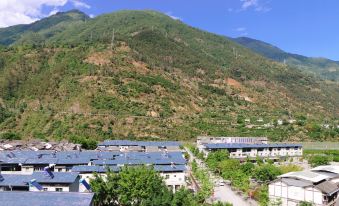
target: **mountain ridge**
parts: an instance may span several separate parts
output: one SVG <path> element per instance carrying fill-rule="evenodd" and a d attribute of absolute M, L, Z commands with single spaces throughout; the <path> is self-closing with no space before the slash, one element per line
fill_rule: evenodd
<path fill-rule="evenodd" d="M 297 67 L 302 70 L 318 75 L 323 78 L 329 80 L 335 81 L 339 81 L 339 61 L 335 61 L 327 58 L 319 57 L 307 57 L 302 55 L 286 52 L 279 48 L 271 44 L 258 40 L 246 37 L 239 37 L 237 38 L 233 38 L 234 41 L 250 49 L 255 52 L 275 61 L 288 64 L 289 65 Z"/>
<path fill-rule="evenodd" d="M 4 133 L 14 133 L 23 138 L 61 139 L 66 138 L 71 140 L 117 138 L 190 139 L 200 135 L 245 135 L 268 136 L 274 141 L 311 139 L 330 139 L 337 138 L 337 132 L 334 128 L 329 131 L 323 129 L 319 126 L 326 120 L 336 125 L 338 96 L 337 85 L 319 80 L 292 67 L 274 62 L 226 38 L 194 28 L 160 13 L 152 11 L 122 11 L 103 15 L 92 19 L 69 21 L 58 23 L 49 30 L 44 28 L 30 35 L 24 34 L 10 45 L 0 49 L 0 111 L 6 118 L 0 119 L 0 130 Z M 292 124 L 276 125 L 278 118 L 287 121 L 294 118 L 298 123 Z M 53 16 L 44 20 L 54 22 Z M 55 31 L 61 24 L 63 29 Z"/>

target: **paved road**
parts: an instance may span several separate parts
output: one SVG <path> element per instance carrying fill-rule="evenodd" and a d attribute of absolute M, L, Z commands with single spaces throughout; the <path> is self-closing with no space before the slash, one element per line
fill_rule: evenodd
<path fill-rule="evenodd" d="M 232 190 L 231 189 L 229 185 L 221 186 L 214 185 L 214 195 L 210 199 L 214 201 L 212 202 L 216 202 L 220 201 L 225 203 L 227 202 L 231 203 L 235 206 L 257 206 L 258 204 L 253 200 L 245 200 L 239 195 L 238 195 Z M 207 168 L 204 162 L 194 156 L 188 148 L 184 148 L 188 153 L 190 156 L 190 161 L 191 161 L 195 160 L 200 168 L 207 169 Z M 210 172 L 209 173 L 212 182 L 217 182 L 215 181 L 221 180 L 221 178 L 216 176 Z"/>
<path fill-rule="evenodd" d="M 224 185 L 226 186 L 215 186 L 214 191 L 214 197 L 215 201 L 228 202 L 233 204 L 233 206 L 257 206 L 257 203 L 253 200 L 244 200 L 241 196 L 236 194 L 228 185 Z"/>

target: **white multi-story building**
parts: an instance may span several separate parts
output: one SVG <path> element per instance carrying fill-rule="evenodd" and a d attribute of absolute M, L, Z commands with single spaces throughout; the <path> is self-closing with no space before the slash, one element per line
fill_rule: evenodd
<path fill-rule="evenodd" d="M 294 172 L 289 173 L 279 176 L 277 180 L 272 181 L 269 185 L 269 196 L 271 201 L 275 201 L 279 200 L 282 202 L 282 206 L 297 206 L 301 202 L 309 202 L 316 206 L 332 206 L 336 205 L 338 201 L 339 185 L 339 166 L 321 166 L 315 168 L 310 171 Z"/>
<path fill-rule="evenodd" d="M 257 158 L 255 157 L 265 158 L 278 159 L 284 157 L 295 157 L 302 156 L 303 152 L 301 144 L 261 144 L 229 143 L 209 143 L 203 144 L 198 145 L 199 151 L 203 153 L 206 157 L 211 152 L 219 150 L 226 150 L 229 152 L 230 158 L 244 159 L 247 158 Z"/>
<path fill-rule="evenodd" d="M 224 143 L 229 144 L 235 143 L 254 144 L 267 144 L 268 142 L 268 138 L 266 137 L 223 137 L 205 136 L 198 136 L 197 139 L 197 145 L 210 144 Z"/>

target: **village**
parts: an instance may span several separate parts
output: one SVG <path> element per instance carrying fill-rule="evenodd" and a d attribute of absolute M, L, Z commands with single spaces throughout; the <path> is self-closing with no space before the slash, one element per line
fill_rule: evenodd
<path fill-rule="evenodd" d="M 266 137 L 221 137 L 199 136 L 195 143 L 184 143 L 173 141 L 142 141 L 120 140 L 106 140 L 98 144 L 96 150 L 83 150 L 81 145 L 63 142 L 45 142 L 33 141 L 24 143 L 17 141 L 1 143 L 0 160 L 0 197 L 8 205 L 19 205 L 23 202 L 32 201 L 30 193 L 36 197 L 40 205 L 52 205 L 48 202 L 53 198 L 58 206 L 64 201 L 72 201 L 72 205 L 93 206 L 95 195 L 91 187 L 91 181 L 96 175 L 105 176 L 108 171 L 118 173 L 125 167 L 145 166 L 153 168 L 162 178 L 169 191 L 175 193 L 182 188 L 187 188 L 193 193 L 197 193 L 201 190 L 207 190 L 205 197 L 207 203 L 221 202 L 236 205 L 260 205 L 260 200 L 256 199 L 253 194 L 260 185 L 266 184 L 268 189 L 267 194 L 268 201 L 284 206 L 299 205 L 303 202 L 318 206 L 323 205 L 330 206 L 339 204 L 338 196 L 339 190 L 339 165 L 310 165 L 303 157 L 303 145 L 294 143 L 270 143 Z M 245 174 L 241 181 L 235 178 L 241 173 L 230 173 L 228 178 L 225 171 L 248 167 L 248 172 L 263 175 L 258 177 Z M 296 165 L 296 170 L 291 170 L 286 173 L 271 174 L 267 168 L 290 167 Z"/>

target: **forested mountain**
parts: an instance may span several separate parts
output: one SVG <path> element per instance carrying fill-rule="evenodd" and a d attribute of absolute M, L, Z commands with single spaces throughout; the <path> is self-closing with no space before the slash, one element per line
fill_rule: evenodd
<path fill-rule="evenodd" d="M 324 79 L 335 81 L 339 82 L 339 62 L 324 58 L 320 58 L 308 57 L 296 54 L 289 53 L 282 50 L 272 45 L 262 41 L 245 37 L 239 37 L 232 40 L 270 59 L 293 66 L 305 71 L 318 75 Z"/>
<path fill-rule="evenodd" d="M 0 136 L 10 138 L 70 139 L 74 141 L 84 141 L 88 139 L 122 138 L 173 139 L 190 139 L 200 135 L 216 135 L 269 136 L 272 140 L 339 139 L 337 125 L 339 97 L 338 84 L 334 82 L 326 82 L 306 74 L 296 68 L 272 61 L 253 52 L 227 38 L 196 29 L 160 13 L 152 11 L 122 11 L 104 15 L 91 19 L 79 11 L 71 11 L 64 13 L 59 13 L 30 25 L 23 25 L 0 29 L 0 41 L 3 45 L 0 49 Z M 324 129 L 321 125 L 325 123 L 331 125 L 329 129 Z M 283 125 L 277 124 L 278 120 L 283 120 Z"/>

